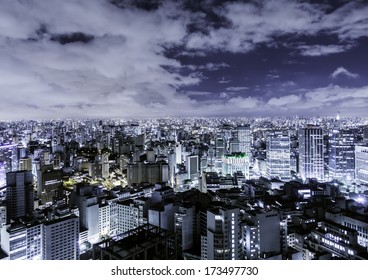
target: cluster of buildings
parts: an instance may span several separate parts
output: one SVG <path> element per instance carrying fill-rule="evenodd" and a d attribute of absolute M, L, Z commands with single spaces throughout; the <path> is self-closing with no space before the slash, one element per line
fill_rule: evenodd
<path fill-rule="evenodd" d="M 0 122 L 0 259 L 42 259 L 46 260 L 107 259 L 201 259 L 205 260 L 310 259 L 368 259 L 368 123 L 366 119 L 314 118 L 295 118 L 284 119 L 209 118 L 130 120 L 78 120 Z"/>

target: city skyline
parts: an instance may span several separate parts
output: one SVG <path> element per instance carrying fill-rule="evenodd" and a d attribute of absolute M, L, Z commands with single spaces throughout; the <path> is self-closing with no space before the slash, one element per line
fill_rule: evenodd
<path fill-rule="evenodd" d="M 368 58 L 364 48 L 368 40 L 366 31 L 368 27 L 368 5 L 361 1 L 218 1 L 214 0 L 200 1 L 153 1 L 105 0 L 83 1 L 14 1 L 0 0 L 0 21 L 0 89 L 2 96 L 0 107 L 0 120 L 75 118 L 134 118 L 167 117 L 267 116 L 316 115 L 366 116 L 365 109 L 368 103 L 368 81 L 363 62 Z"/>

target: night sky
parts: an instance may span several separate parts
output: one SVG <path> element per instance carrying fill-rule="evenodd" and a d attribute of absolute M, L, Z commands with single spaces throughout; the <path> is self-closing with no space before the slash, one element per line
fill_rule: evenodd
<path fill-rule="evenodd" d="M 123 0 L 119 1 L 99 0 L 0 0 L 0 120 L 20 119 L 85 117 L 92 118 L 195 116 L 314 116 L 318 115 L 367 116 L 368 96 L 368 1 L 299 1 L 287 0 L 241 1 L 193 0 L 173 1 Z"/>

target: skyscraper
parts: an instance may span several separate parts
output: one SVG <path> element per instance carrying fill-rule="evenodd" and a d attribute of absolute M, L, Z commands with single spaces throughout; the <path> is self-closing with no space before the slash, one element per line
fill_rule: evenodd
<path fill-rule="evenodd" d="M 78 245 L 79 237 L 79 218 L 73 214 L 71 214 L 60 218 L 45 222 L 43 225 L 42 232 L 43 239 L 42 240 L 42 252 L 43 256 L 42 259 L 47 260 L 79 260 L 79 243 Z"/>
<path fill-rule="evenodd" d="M 239 208 L 225 207 L 218 207 L 207 210 L 207 217 L 206 236 L 202 238 L 202 259 L 215 260 L 232 260 L 239 259 L 240 252 L 239 237 L 240 239 L 239 222 Z"/>
<path fill-rule="evenodd" d="M 188 179 L 189 179 L 193 180 L 191 181 L 198 180 L 199 174 L 199 159 L 198 155 L 188 155 L 186 158 L 186 167 L 188 175 Z"/>
<path fill-rule="evenodd" d="M 215 140 L 215 171 L 220 172 L 221 172 L 222 168 L 222 157 L 225 153 L 225 142 L 222 136 L 223 135 L 217 135 L 216 139 Z"/>
<path fill-rule="evenodd" d="M 323 133 L 322 128 L 315 126 L 309 126 L 299 130 L 299 171 L 302 179 L 306 179 L 313 178 L 320 180 L 324 180 L 324 160 L 323 137 Z"/>
<path fill-rule="evenodd" d="M 17 144 L 7 144 L 9 145 L 4 145 L 0 146 L 0 161 L 4 162 L 4 164 L 6 172 L 17 171 L 18 169 L 18 161 Z"/>
<path fill-rule="evenodd" d="M 30 215 L 33 213 L 34 205 L 34 197 L 33 180 L 33 176 L 31 171 L 19 171 L 15 172 L 11 172 L 7 173 L 6 178 L 6 195 L 7 213 L 7 217 L 8 223 L 12 219 L 22 217 L 26 215 Z"/>
<path fill-rule="evenodd" d="M 336 179 L 346 181 L 350 181 L 354 179 L 355 163 L 355 158 L 354 149 L 355 141 L 354 132 L 351 130 L 341 130 L 338 124 L 330 131 L 329 140 L 329 153 L 328 157 L 329 175 L 329 179 Z"/>
<path fill-rule="evenodd" d="M 57 196 L 57 193 L 63 185 L 63 170 L 54 170 L 53 165 L 51 164 L 42 166 L 40 170 L 37 171 L 37 195 L 41 200 L 43 204 L 45 204 L 52 201 L 53 197 Z"/>
<path fill-rule="evenodd" d="M 279 178 L 280 180 L 289 181 L 291 178 L 291 160 L 290 139 L 289 135 L 287 131 L 272 131 L 267 135 L 266 148 L 267 177 L 271 179 L 274 178 Z"/>
<path fill-rule="evenodd" d="M 6 185 L 6 176 L 5 163 L 2 161 L 0 161 L 0 188 Z"/>
<path fill-rule="evenodd" d="M 250 125 L 248 124 L 249 125 L 238 126 L 237 129 L 237 136 L 239 143 L 239 148 L 240 152 L 246 153 L 246 154 L 250 155 L 251 149 L 251 134 Z"/>
<path fill-rule="evenodd" d="M 355 177 L 358 182 L 368 184 L 368 145 L 362 144 L 360 144 L 355 146 Z"/>
<path fill-rule="evenodd" d="M 280 219 L 279 213 L 275 210 L 266 211 L 262 209 L 263 210 L 259 210 L 246 212 L 245 217 L 245 222 L 242 229 L 243 239 L 242 237 L 243 245 L 243 249 L 244 255 L 246 259 L 262 259 L 270 257 L 279 254 L 281 251 Z"/>
<path fill-rule="evenodd" d="M 16 224 L 12 225 L 11 224 L 5 225 L 1 228 L 1 248 L 8 256 L 8 260 L 25 260 L 27 257 L 27 229 L 24 225 Z"/>

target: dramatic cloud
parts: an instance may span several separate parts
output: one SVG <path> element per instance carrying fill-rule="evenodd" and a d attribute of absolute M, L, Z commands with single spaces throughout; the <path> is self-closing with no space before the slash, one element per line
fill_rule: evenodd
<path fill-rule="evenodd" d="M 366 92 L 366 75 L 359 63 L 364 60 L 361 40 L 367 37 L 367 6 L 360 1 L 351 1 L 336 8 L 307 1 L 266 0 L 260 1 L 186 1 L 70 0 L 34 0 L 30 1 L 14 0 L 0 0 L 0 90 L 2 98 L 0 104 L 0 119 L 84 117 L 135 117 L 260 114 L 263 107 L 265 114 L 290 113 L 324 109 L 327 114 L 331 109 L 327 106 L 354 107 L 366 103 L 365 97 L 356 93 Z M 332 79 L 346 76 L 349 83 L 343 84 L 344 79 L 338 79 L 340 88 L 326 87 L 326 78 L 329 74 Z M 348 54 L 343 63 L 328 59 L 330 54 Z M 353 93 L 342 100 L 340 92 Z M 303 93 L 297 92 L 298 87 L 308 88 Z M 313 94 L 322 96 L 317 100 L 312 99 Z M 294 61 L 286 65 L 284 61 Z M 354 69 L 354 74 L 346 69 Z"/>
<path fill-rule="evenodd" d="M 226 3 L 222 9 L 215 9 L 216 13 L 230 23 L 228 26 L 217 28 L 209 26 L 205 34 L 202 32 L 193 33 L 188 37 L 187 46 L 190 49 L 194 49 L 235 52 L 248 52 L 254 49 L 257 44 L 271 42 L 276 35 L 292 33 L 309 34 L 316 32 L 318 23 L 324 13 L 315 6 L 295 1 L 288 1 L 284 0 L 278 1 L 263 1 L 243 3 L 242 1 Z"/>
<path fill-rule="evenodd" d="M 344 76 L 350 78 L 358 78 L 359 76 L 359 74 L 350 72 L 346 69 L 343 67 L 338 67 L 331 75 L 331 77 L 335 79 L 340 76 Z"/>
<path fill-rule="evenodd" d="M 332 13 L 325 16 L 321 21 L 321 28 L 338 35 L 342 40 L 346 40 L 357 39 L 363 37 L 367 37 L 368 22 L 367 18 L 368 12 L 368 7 L 366 1 L 346 1 L 348 2 Z"/>

